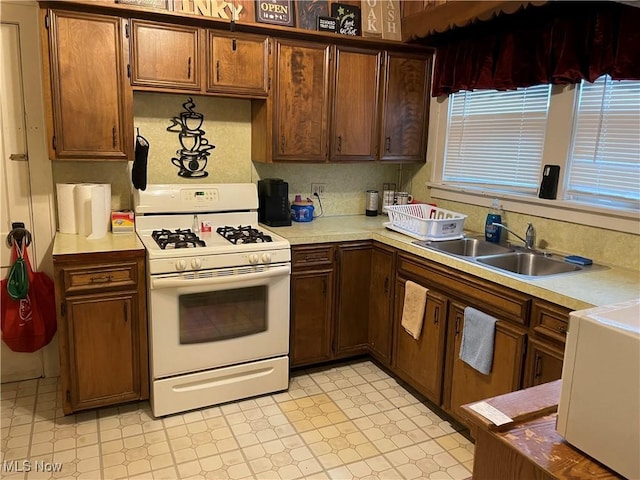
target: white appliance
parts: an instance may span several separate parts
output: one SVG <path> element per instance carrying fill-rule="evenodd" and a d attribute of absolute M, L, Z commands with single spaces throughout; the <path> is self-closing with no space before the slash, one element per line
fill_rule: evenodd
<path fill-rule="evenodd" d="M 289 347 L 290 245 L 287 240 L 258 226 L 258 197 L 256 184 L 187 184 L 183 185 L 149 185 L 145 191 L 134 191 L 136 230 L 147 251 L 147 278 L 150 346 L 151 405 L 154 416 L 159 416 L 287 389 L 289 376 L 288 351 Z"/>
<path fill-rule="evenodd" d="M 567 335 L 556 429 L 569 443 L 628 479 L 640 479 L 640 299 L 623 303 L 572 312 Z"/>

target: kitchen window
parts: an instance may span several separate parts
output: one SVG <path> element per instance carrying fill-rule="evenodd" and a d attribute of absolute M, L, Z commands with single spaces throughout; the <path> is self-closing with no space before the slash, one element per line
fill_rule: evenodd
<path fill-rule="evenodd" d="M 640 206 L 640 81 L 614 81 L 603 75 L 595 83 L 583 82 L 575 86 L 543 85 L 503 92 L 483 90 L 459 92 L 433 102 L 436 111 L 431 118 L 437 119 L 430 127 L 430 142 L 435 141 L 428 160 L 434 164 L 431 183 L 432 197 L 488 205 L 491 198 L 500 198 L 510 204 L 509 209 L 522 213 L 539 214 L 558 219 L 603 226 L 598 217 L 613 215 L 622 218 L 622 231 L 637 232 Z M 557 200 L 538 199 L 538 193 L 543 167 L 548 164 L 561 166 Z"/>

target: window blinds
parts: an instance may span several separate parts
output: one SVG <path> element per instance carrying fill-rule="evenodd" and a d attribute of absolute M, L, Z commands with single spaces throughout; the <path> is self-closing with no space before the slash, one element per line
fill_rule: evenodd
<path fill-rule="evenodd" d="M 449 96 L 449 115 L 443 175 L 444 182 L 473 184 L 501 190 L 535 193 L 538 187 L 551 89 L 550 85 L 541 85 L 528 88 L 502 92 L 487 90 L 458 92 Z"/>
<path fill-rule="evenodd" d="M 614 81 L 608 76 L 602 76 L 593 83 L 582 82 L 580 89 L 575 118 L 572 151 L 570 158 L 568 183 L 566 191 L 566 199 L 636 208 L 640 205 L 640 81 Z"/>

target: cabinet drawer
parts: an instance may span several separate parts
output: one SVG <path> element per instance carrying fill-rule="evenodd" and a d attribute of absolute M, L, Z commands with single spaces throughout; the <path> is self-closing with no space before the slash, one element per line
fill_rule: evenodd
<path fill-rule="evenodd" d="M 414 256 L 406 256 L 401 254 L 398 258 L 398 271 L 409 278 L 419 278 L 426 287 L 436 289 L 450 296 L 454 296 L 492 315 L 518 323 L 526 326 L 528 322 L 529 309 L 531 300 L 527 295 L 478 278 L 448 269 L 448 267 L 439 265 Z"/>
<path fill-rule="evenodd" d="M 552 304 L 536 300 L 533 304 L 532 311 L 532 326 L 535 334 L 551 339 L 564 344 L 568 327 L 569 314 L 571 310 Z"/>
<path fill-rule="evenodd" d="M 89 291 L 97 289 L 114 288 L 136 287 L 138 282 L 137 267 L 136 263 L 127 263 L 85 268 L 71 269 L 68 268 L 64 270 L 64 290 L 66 294 L 74 293 L 84 291 Z"/>
<path fill-rule="evenodd" d="M 329 245 L 328 246 L 316 247 L 318 246 L 310 247 L 294 247 L 292 251 L 292 260 L 293 268 L 300 268 L 331 265 L 334 259 L 334 250 L 333 246 Z"/>

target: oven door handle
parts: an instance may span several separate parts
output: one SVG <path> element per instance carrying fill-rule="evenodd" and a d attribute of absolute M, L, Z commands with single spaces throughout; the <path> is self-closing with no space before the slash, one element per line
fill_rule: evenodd
<path fill-rule="evenodd" d="M 168 277 L 151 278 L 150 285 L 150 289 L 173 288 L 189 286 L 216 285 L 264 279 L 279 276 L 290 275 L 290 265 L 285 266 L 271 267 L 265 271 L 253 273 L 247 273 L 231 275 L 225 275 L 217 277 L 191 278 L 186 278 L 182 275 L 172 275 Z"/>

